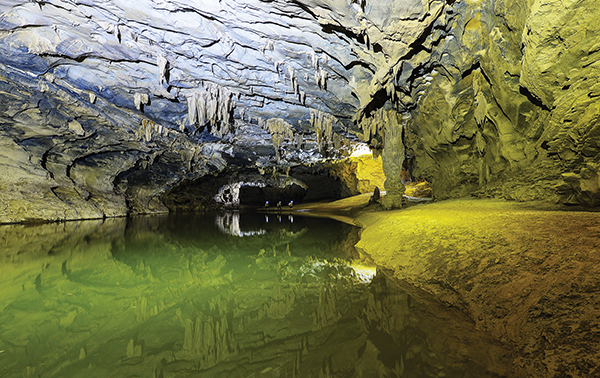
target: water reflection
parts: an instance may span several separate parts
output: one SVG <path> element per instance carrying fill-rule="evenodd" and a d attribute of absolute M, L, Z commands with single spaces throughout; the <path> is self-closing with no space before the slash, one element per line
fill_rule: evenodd
<path fill-rule="evenodd" d="M 504 376 L 509 354 L 506 348 L 474 330 L 470 321 L 458 311 L 449 310 L 427 294 L 396 281 L 367 263 L 352 247 L 359 237 L 357 228 L 330 220 L 299 217 L 275 222 L 260 215 L 199 216 L 185 215 L 65 223 L 31 227 L 20 225 L 0 227 L 0 377 L 338 377 L 489 377 Z"/>
<path fill-rule="evenodd" d="M 294 220 L 294 214 L 260 214 L 247 212 L 243 213 L 236 211 L 229 211 L 216 214 L 215 219 L 215 223 L 217 227 L 222 233 L 240 237 L 260 235 L 265 235 L 268 231 L 279 230 L 290 230 L 299 228 L 297 227 L 292 227 Z"/>

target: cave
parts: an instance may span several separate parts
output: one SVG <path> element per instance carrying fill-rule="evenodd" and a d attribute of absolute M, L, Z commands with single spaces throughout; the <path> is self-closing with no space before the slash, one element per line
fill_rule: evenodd
<path fill-rule="evenodd" d="M 0 376 L 5 377 L 443 377 L 600 377 L 598 246 L 600 242 L 600 37 L 599 9 L 593 0 L 298 0 L 102 1 L 38 0 L 23 2 L 0 1 Z"/>

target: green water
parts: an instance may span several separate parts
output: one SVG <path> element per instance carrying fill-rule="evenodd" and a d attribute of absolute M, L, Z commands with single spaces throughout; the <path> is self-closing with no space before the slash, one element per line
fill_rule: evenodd
<path fill-rule="evenodd" d="M 146 377 L 150 378 L 197 377 L 493 377 L 504 370 L 511 354 L 501 345 L 473 329 L 472 322 L 457 310 L 449 309 L 431 296 L 389 277 L 388 273 L 369 264 L 368 259 L 353 248 L 359 237 L 358 228 L 327 219 L 272 214 L 226 213 L 209 215 L 177 215 L 112 219 L 39 225 L 0 226 L 0 377 Z"/>

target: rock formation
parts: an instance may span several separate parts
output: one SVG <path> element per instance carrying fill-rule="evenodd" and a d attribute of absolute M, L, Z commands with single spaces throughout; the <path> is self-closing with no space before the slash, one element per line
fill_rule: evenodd
<path fill-rule="evenodd" d="M 522 0 L 478 0 L 335 1 L 327 4 L 311 0 L 262 2 L 257 0 L 209 1 L 185 6 L 174 0 L 96 3 L 51 0 L 18 3 L 0 0 L 0 145 L 0 222 L 88 218 L 167 211 L 164 194 L 210 174 L 230 174 L 249 169 L 288 169 L 344 155 L 349 144 L 361 138 L 382 156 L 388 194 L 384 206 L 400 206 L 404 186 L 400 180 L 402 167 L 408 166 L 411 180 L 427 179 L 437 199 L 474 195 L 520 200 L 543 200 L 583 206 L 600 205 L 598 126 L 599 24 L 594 21 L 600 13 L 594 1 Z M 271 119 L 280 119 L 293 129 L 293 140 L 274 138 L 261 128 Z"/>

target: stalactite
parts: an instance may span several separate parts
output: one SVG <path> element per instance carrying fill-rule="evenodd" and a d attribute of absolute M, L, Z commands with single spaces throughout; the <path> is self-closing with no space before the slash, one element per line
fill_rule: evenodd
<path fill-rule="evenodd" d="M 278 164 L 280 160 L 280 155 L 279 150 L 282 144 L 285 139 L 292 140 L 294 136 L 293 129 L 291 125 L 284 120 L 280 118 L 272 118 L 267 121 L 267 126 L 272 138 L 272 142 L 276 152 L 276 157 Z"/>
<path fill-rule="evenodd" d="M 326 89 L 328 74 L 326 70 L 319 66 L 319 58 L 314 50 L 311 54 L 311 60 L 312 66 L 314 70 L 314 78 L 316 83 L 320 89 Z M 326 64 L 326 55 L 323 59 Z"/>
<path fill-rule="evenodd" d="M 210 125 L 210 132 L 214 135 L 221 137 L 225 136 L 231 132 L 231 116 L 234 108 L 233 93 L 226 88 L 212 84 L 206 84 L 203 89 L 194 92 L 187 98 L 188 104 L 188 117 L 191 124 L 202 127 L 209 123 Z"/>
<path fill-rule="evenodd" d="M 297 79 L 294 68 L 290 65 L 288 65 L 287 68 L 291 87 L 294 92 L 295 95 L 298 96 L 299 85 Z"/>
<path fill-rule="evenodd" d="M 187 98 L 188 108 L 188 116 L 190 124 L 194 124 L 196 123 L 198 119 L 198 115 L 197 104 L 198 104 L 197 97 L 197 93 L 193 93 L 190 97 Z"/>
<path fill-rule="evenodd" d="M 266 43 L 261 49 L 261 50 L 264 55 L 265 51 L 273 51 L 274 49 L 274 42 L 272 39 L 268 39 Z"/>
<path fill-rule="evenodd" d="M 257 121 L 259 126 L 260 127 L 264 130 L 268 131 L 268 125 L 266 120 L 265 120 L 261 117 L 259 117 Z"/>
<path fill-rule="evenodd" d="M 333 144 L 335 149 L 337 150 L 341 148 L 343 141 L 342 137 L 341 136 L 337 134 L 333 134 Z"/>
<path fill-rule="evenodd" d="M 322 89 L 327 89 L 327 83 L 328 73 L 324 69 L 320 69 L 321 74 L 320 75 L 320 82 L 319 87 Z"/>
<path fill-rule="evenodd" d="M 319 88 L 322 89 L 326 89 L 328 75 L 327 71 L 320 67 L 315 70 L 314 76 L 315 80 L 315 81 Z"/>
<path fill-rule="evenodd" d="M 157 59 L 157 63 L 159 72 L 159 84 L 162 85 L 167 85 L 168 83 L 168 75 L 169 63 L 165 56 L 163 55 L 158 55 Z"/>
<path fill-rule="evenodd" d="M 152 140 L 153 132 L 161 136 L 168 134 L 168 129 L 159 124 L 158 124 L 153 121 L 149 119 L 143 119 L 141 125 L 138 129 L 137 134 L 140 139 L 144 139 L 146 142 L 150 142 Z"/>
<path fill-rule="evenodd" d="M 299 99 L 300 103 L 304 106 L 306 103 L 306 92 L 304 91 L 300 91 L 299 94 Z"/>
<path fill-rule="evenodd" d="M 315 71 L 319 68 L 319 60 L 317 55 L 316 52 L 312 51 L 311 54 L 311 60 L 312 66 Z"/>
<path fill-rule="evenodd" d="M 322 153 L 326 150 L 327 142 L 332 140 L 333 126 L 337 123 L 337 119 L 332 115 L 324 112 L 320 110 L 311 109 L 311 118 L 310 122 L 317 135 L 317 141 L 320 153 Z"/>
<path fill-rule="evenodd" d="M 487 114 L 487 101 L 483 92 L 480 85 L 480 76 L 476 76 L 473 81 L 473 89 L 475 96 L 475 106 L 476 106 L 474 114 L 475 119 L 478 125 L 483 125 L 485 118 Z"/>
<path fill-rule="evenodd" d="M 137 93 L 137 91 L 134 95 L 134 103 L 136 108 L 141 111 L 142 109 L 142 105 L 146 105 L 149 104 L 149 98 L 148 94 L 142 93 Z"/>
<path fill-rule="evenodd" d="M 390 81 L 386 87 L 386 92 L 391 101 L 393 102 L 397 100 L 396 91 L 395 85 L 394 85 L 393 81 Z"/>
<path fill-rule="evenodd" d="M 302 146 L 304 139 L 303 135 L 299 133 L 295 134 L 293 141 L 295 149 L 300 149 Z"/>

